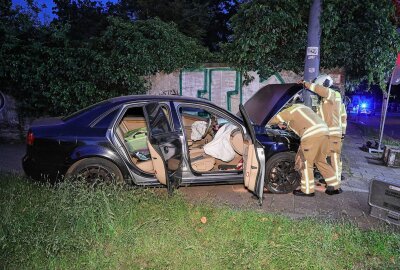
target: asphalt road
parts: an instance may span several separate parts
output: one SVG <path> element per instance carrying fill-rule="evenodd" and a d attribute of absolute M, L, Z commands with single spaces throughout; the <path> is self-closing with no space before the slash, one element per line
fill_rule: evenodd
<path fill-rule="evenodd" d="M 22 159 L 25 154 L 26 147 L 25 144 L 19 143 L 21 144 L 1 144 L 0 147 L 0 171 L 2 171 L 20 173 L 23 171 L 22 166 Z"/>

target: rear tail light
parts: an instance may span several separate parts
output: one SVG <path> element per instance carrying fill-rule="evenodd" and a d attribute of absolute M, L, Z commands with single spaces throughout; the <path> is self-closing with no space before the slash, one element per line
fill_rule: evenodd
<path fill-rule="evenodd" d="M 34 135 L 32 131 L 29 131 L 27 135 L 27 145 L 28 145 L 32 146 L 34 142 Z"/>

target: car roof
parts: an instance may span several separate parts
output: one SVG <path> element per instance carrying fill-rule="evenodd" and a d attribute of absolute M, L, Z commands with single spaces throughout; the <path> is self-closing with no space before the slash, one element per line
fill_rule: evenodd
<path fill-rule="evenodd" d="M 196 98 L 188 97 L 173 95 L 129 95 L 127 96 L 123 96 L 111 98 L 85 108 L 80 111 L 74 113 L 70 116 L 64 118 L 63 120 L 73 125 L 75 124 L 82 125 L 86 126 L 93 122 L 96 118 L 114 108 L 122 104 L 133 102 L 147 101 L 148 102 L 173 101 L 181 101 L 206 104 L 218 107 L 213 103 L 205 99 Z"/>
<path fill-rule="evenodd" d="M 141 101 L 158 101 L 163 100 L 182 101 L 186 101 L 197 102 L 213 104 L 213 103 L 208 100 L 199 98 L 188 97 L 184 96 L 172 95 L 129 95 L 125 96 L 115 97 L 108 100 L 110 102 L 116 104 L 114 103 L 120 104 L 128 102 Z"/>

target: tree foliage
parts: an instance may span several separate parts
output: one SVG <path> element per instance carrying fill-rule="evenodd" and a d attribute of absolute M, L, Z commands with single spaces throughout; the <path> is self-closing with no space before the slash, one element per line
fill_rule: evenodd
<path fill-rule="evenodd" d="M 286 1 L 270 0 L 255 0 L 241 5 L 237 15 L 233 16 L 232 21 L 233 33 L 232 42 L 225 45 L 224 50 L 226 61 L 240 69 L 248 70 L 257 70 L 263 77 L 267 77 L 283 69 L 299 71 L 304 64 L 304 59 L 307 36 L 307 22 L 309 5 L 299 1 L 293 0 Z"/>
<path fill-rule="evenodd" d="M 321 67 L 326 68 L 344 67 L 346 71 L 347 79 L 360 81 L 366 79 L 371 83 L 379 83 L 384 90 L 390 70 L 394 64 L 399 47 L 400 41 L 394 21 L 394 7 L 392 1 L 388 0 L 377 1 L 373 0 L 360 1 L 356 0 L 343 1 L 339 0 L 324 0 L 321 19 L 322 30 L 321 43 Z M 307 37 L 307 28 L 310 4 L 300 1 L 255 0 L 241 6 L 237 14 L 232 19 L 233 32 L 232 42 L 225 45 L 224 52 L 226 61 L 239 68 L 247 70 L 258 70 L 262 76 L 268 76 L 283 69 L 297 71 L 301 71 L 304 65 L 304 60 Z"/>
<path fill-rule="evenodd" d="M 194 38 L 200 41 L 214 51 L 219 51 L 219 42 L 227 42 L 231 31 L 228 22 L 231 16 L 235 14 L 242 0 L 174 0 L 170 1 L 160 0 L 121 0 L 114 8 L 120 16 L 127 16 L 133 19 L 139 19 L 144 20 L 157 17 L 166 22 L 174 22 L 180 31 L 186 35 Z"/>
<path fill-rule="evenodd" d="M 146 77 L 160 71 L 170 72 L 180 68 L 193 66 L 206 60 L 209 52 L 194 40 L 180 33 L 174 24 L 162 22 L 159 18 L 133 22 L 110 16 L 106 16 L 105 27 L 100 31 L 92 32 L 86 36 L 76 36 L 70 19 L 66 20 L 59 19 L 48 26 L 38 26 L 32 21 L 18 13 L 12 15 L 5 15 L 1 17 L 2 21 L 0 55 L 3 60 L 0 64 L 0 81 L 5 92 L 14 96 L 17 100 L 22 113 L 36 116 L 41 115 L 64 115 L 98 101 L 115 96 L 131 94 L 144 93 L 146 89 Z"/>
<path fill-rule="evenodd" d="M 400 37 L 396 29 L 395 23 L 391 20 L 394 16 L 394 7 L 391 1 L 387 0 L 376 1 L 372 0 L 359 1 L 355 0 L 342 1 L 338 0 L 324 0 L 323 13 L 321 20 L 322 27 L 321 52 L 321 65 L 327 68 L 340 67 L 344 67 L 349 80 L 358 80 L 366 79 L 371 83 L 380 84 L 382 89 L 385 89 L 388 76 L 394 64 L 398 52 L 400 48 Z"/>

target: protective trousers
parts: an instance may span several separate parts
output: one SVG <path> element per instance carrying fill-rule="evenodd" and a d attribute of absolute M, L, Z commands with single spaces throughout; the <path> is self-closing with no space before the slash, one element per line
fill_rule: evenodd
<path fill-rule="evenodd" d="M 328 187 L 329 186 L 333 186 L 334 189 L 338 189 L 340 187 L 341 179 L 342 168 L 341 157 L 342 142 L 340 137 L 333 136 L 329 136 L 329 147 L 328 156 L 330 160 L 330 162 L 334 170 L 337 181 L 329 183 L 327 182 Z"/>
<path fill-rule="evenodd" d="M 329 148 L 329 138 L 326 134 L 322 136 L 314 137 L 309 137 L 301 141 L 301 142 L 296 158 L 296 168 L 301 174 L 301 191 L 307 194 L 314 193 L 314 163 L 324 178 L 328 185 L 336 184 L 337 180 L 334 169 L 328 164 L 326 160 Z"/>

